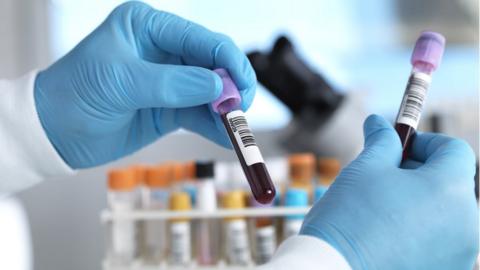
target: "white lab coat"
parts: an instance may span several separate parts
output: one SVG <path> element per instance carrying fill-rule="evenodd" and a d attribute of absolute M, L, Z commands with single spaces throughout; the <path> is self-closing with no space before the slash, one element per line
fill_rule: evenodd
<path fill-rule="evenodd" d="M 0 80 L 0 196 L 4 196 L 32 186 L 50 178 L 74 174 L 73 170 L 62 160 L 50 142 L 41 125 L 35 107 L 33 91 L 36 72 L 32 72 L 14 80 Z M 351 269 L 346 261 L 340 253 L 326 242 L 314 237 L 306 236 L 293 236 L 282 243 L 271 262 L 258 268 L 263 269 Z M 13 241 L 4 241 L 8 236 L 17 235 L 23 230 L 16 226 L 6 226 L 2 220 L 12 220 L 11 224 L 15 224 L 15 220 L 22 219 L 21 211 L 12 206 L 11 202 L 5 201 L 3 207 L 0 204 L 0 269 L 15 269 L 28 270 L 30 266 L 30 260 L 29 247 L 20 247 L 15 250 L 15 258 L 9 255 Z M 4 265 L 5 258 L 19 260 L 18 265 L 22 268 L 12 268 L 12 265 Z M 27 236 L 22 235 L 18 242 L 27 245 L 29 241 Z M 18 255 L 24 251 L 23 257 Z"/>

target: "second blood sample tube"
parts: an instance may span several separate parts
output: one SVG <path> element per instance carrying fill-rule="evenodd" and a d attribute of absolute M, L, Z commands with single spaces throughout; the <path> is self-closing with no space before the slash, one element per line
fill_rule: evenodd
<path fill-rule="evenodd" d="M 395 128 L 400 137 L 403 149 L 403 160 L 408 156 L 408 151 L 418 125 L 426 96 L 431 80 L 431 75 L 440 63 L 443 54 L 445 43 L 445 39 L 441 34 L 428 31 L 423 31 L 417 40 L 411 57 L 412 71 L 407 84 L 404 95 L 398 114 L 396 121 Z"/>
<path fill-rule="evenodd" d="M 275 197 L 275 188 L 271 180 L 260 151 L 257 145 L 254 137 L 249 127 L 243 112 L 240 108 L 241 98 L 237 88 L 230 77 L 228 73 L 225 69 L 216 69 L 215 72 L 221 77 L 223 84 L 223 91 L 220 97 L 212 103 L 212 108 L 215 112 L 219 113 L 240 162 L 253 194 L 257 201 L 264 204 L 271 202 Z"/>

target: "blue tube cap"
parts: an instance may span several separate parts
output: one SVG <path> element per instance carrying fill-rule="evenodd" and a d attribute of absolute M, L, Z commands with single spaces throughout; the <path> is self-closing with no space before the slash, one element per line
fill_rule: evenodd
<path fill-rule="evenodd" d="M 294 188 L 289 188 L 285 194 L 285 206 L 292 207 L 304 207 L 308 206 L 308 194 L 306 190 Z M 289 219 L 303 219 L 305 215 L 293 215 L 286 217 Z"/>
<path fill-rule="evenodd" d="M 327 190 L 327 187 L 321 186 L 317 186 L 314 191 L 314 201 L 315 203 L 322 198 L 324 194 Z"/>

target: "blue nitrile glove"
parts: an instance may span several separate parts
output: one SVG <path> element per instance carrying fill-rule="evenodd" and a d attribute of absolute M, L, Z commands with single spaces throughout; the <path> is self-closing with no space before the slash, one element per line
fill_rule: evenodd
<path fill-rule="evenodd" d="M 315 236 L 328 242 L 344 256 L 354 270 L 361 269 L 377 270 L 391 269 L 405 270 L 409 269 L 430 270 L 471 270 L 478 252 L 479 238 L 478 212 L 474 194 L 475 159 L 471 148 L 463 141 L 436 134 L 420 134 L 415 138 L 411 155 L 412 160 L 407 160 L 400 169 L 402 151 L 399 137 L 389 123 L 379 116 L 370 116 L 364 124 L 365 148 L 358 158 L 345 168 L 322 198 L 307 215 L 300 234 Z"/>
<path fill-rule="evenodd" d="M 243 101 L 242 107 L 245 111 L 252 102 L 256 86 L 255 74 L 246 56 L 237 47 L 230 38 L 168 13 L 155 10 L 141 2 L 130 2 L 117 7 L 102 24 L 65 56 L 47 69 L 38 74 L 35 84 L 35 102 L 41 122 L 50 140 L 63 159 L 73 168 L 84 168 L 102 164 L 134 152 L 164 135 L 181 127 L 195 132 L 224 146 L 229 146 L 228 138 L 218 117 L 205 105 L 219 96 L 223 85 L 220 77 L 211 70 L 215 68 L 226 68 L 229 72 L 240 90 Z"/>

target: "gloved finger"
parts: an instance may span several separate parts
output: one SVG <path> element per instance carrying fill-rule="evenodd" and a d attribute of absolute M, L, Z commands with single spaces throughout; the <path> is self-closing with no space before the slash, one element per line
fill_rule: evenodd
<path fill-rule="evenodd" d="M 183 128 L 196 133 L 226 148 L 231 148 L 231 144 L 225 131 L 223 127 L 218 127 L 208 107 L 209 106 L 196 106 L 196 107 L 181 109 L 177 110 L 177 116 L 176 116 L 178 125 Z"/>
<path fill-rule="evenodd" d="M 422 169 L 438 169 L 445 170 L 447 167 L 449 173 L 456 176 L 468 174 L 474 175 L 475 165 L 475 156 L 472 149 L 465 141 L 449 137 L 444 135 L 431 133 L 418 133 L 413 141 L 410 154 L 410 158 L 423 163 Z"/>
<path fill-rule="evenodd" d="M 402 149 L 399 137 L 391 124 L 387 122 L 384 118 L 377 115 L 371 115 L 364 121 L 364 149 L 356 160 L 380 162 L 397 166 L 400 164 L 402 153 Z"/>
<path fill-rule="evenodd" d="M 219 76 L 212 71 L 201 67 L 174 65 L 165 65 L 152 63 L 140 60 L 135 64 L 131 64 L 126 67 L 129 78 L 128 85 L 124 86 L 127 92 L 127 97 L 131 99 L 131 104 L 135 109 L 142 108 L 153 108 L 157 107 L 172 108 L 182 108 L 195 106 L 209 103 L 216 99 L 220 94 L 222 90 L 222 82 Z"/>
<path fill-rule="evenodd" d="M 410 159 L 405 159 L 407 160 L 402 161 L 401 166 L 402 169 L 416 169 L 424 165 L 423 164 L 423 163 Z"/>
<path fill-rule="evenodd" d="M 241 91 L 240 90 L 240 94 L 242 98 L 241 104 L 241 108 L 243 111 L 247 111 L 252 104 L 256 93 L 256 84 L 251 87 L 251 88 Z"/>
<path fill-rule="evenodd" d="M 224 68 L 228 70 L 240 91 L 242 98 L 242 108 L 245 110 L 250 106 L 256 89 L 256 75 L 247 57 L 235 44 L 230 38 L 222 34 L 213 32 L 204 27 L 169 13 L 155 10 L 144 4 L 129 4 L 134 8 L 139 9 L 146 16 L 130 16 L 134 27 L 135 33 L 139 38 L 139 46 L 146 46 L 150 48 L 152 44 L 158 49 L 180 57 L 185 64 L 201 66 L 209 69 Z"/>

